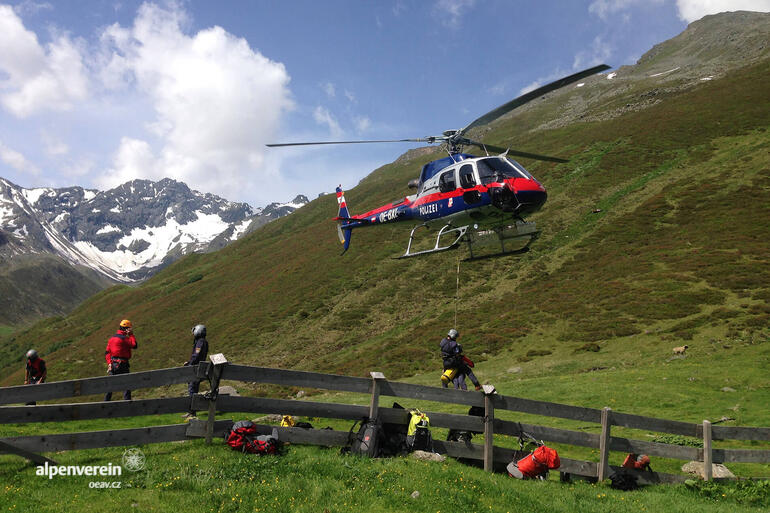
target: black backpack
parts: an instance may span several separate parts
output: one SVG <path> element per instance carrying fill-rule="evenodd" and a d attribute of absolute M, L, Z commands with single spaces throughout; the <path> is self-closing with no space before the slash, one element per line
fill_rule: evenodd
<path fill-rule="evenodd" d="M 366 418 L 361 421 L 361 425 L 356 435 L 352 434 L 356 424 L 351 427 L 349 438 L 349 453 L 356 454 L 371 457 L 377 457 L 381 455 L 380 444 L 383 437 L 382 426 L 377 422 Z"/>

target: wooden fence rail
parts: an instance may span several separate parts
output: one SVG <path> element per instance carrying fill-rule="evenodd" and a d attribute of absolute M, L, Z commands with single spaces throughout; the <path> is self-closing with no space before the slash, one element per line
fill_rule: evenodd
<path fill-rule="evenodd" d="M 9 424 L 111 418 L 183 412 L 189 409 L 210 410 L 209 420 L 176 425 L 42 436 L 0 438 L 0 452 L 15 453 L 39 462 L 46 458 L 31 453 L 164 442 L 204 436 L 208 441 L 228 431 L 232 421 L 216 421 L 214 412 L 246 412 L 354 420 L 370 417 L 389 423 L 407 424 L 407 410 L 379 406 L 381 396 L 415 400 L 484 407 L 484 417 L 427 411 L 433 426 L 484 433 L 484 445 L 435 440 L 435 450 L 450 456 L 482 461 L 486 470 L 499 470 L 518 453 L 514 450 L 493 446 L 494 435 L 520 436 L 524 432 L 544 441 L 600 449 L 599 463 L 561 458 L 561 472 L 603 479 L 618 468 L 609 465 L 609 451 L 642 453 L 668 458 L 719 463 L 770 463 L 770 450 L 712 449 L 710 441 L 728 439 L 770 441 L 770 428 L 714 426 L 661 419 L 617 412 L 500 395 L 489 385 L 480 393 L 388 381 L 381 373 L 371 373 L 373 379 L 229 364 L 222 356 L 217 364 L 207 363 L 193 366 L 32 385 L 0 388 L 0 405 L 84 396 L 127 389 L 154 388 L 208 378 L 214 393 L 189 397 L 31 406 L 0 406 L 0 424 Z M 253 397 L 237 397 L 217 394 L 220 379 L 369 394 L 369 406 Z M 500 419 L 496 409 L 598 424 L 599 434 L 516 422 Z M 281 440 L 297 443 L 336 446 L 349 444 L 349 432 L 315 429 L 281 428 Z M 612 436 L 612 426 L 702 438 L 704 448 L 666 444 Z M 688 476 L 653 473 L 636 473 L 642 483 L 679 482 Z M 273 426 L 259 426 L 260 430 L 269 433 Z"/>

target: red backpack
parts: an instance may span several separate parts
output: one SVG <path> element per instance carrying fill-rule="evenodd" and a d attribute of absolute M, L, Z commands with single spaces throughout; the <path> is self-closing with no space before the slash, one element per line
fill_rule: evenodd
<path fill-rule="evenodd" d="M 559 468 L 560 464 L 560 460 L 557 451 L 544 445 L 538 447 L 530 454 L 516 463 L 518 470 L 523 474 L 524 478 L 534 479 L 546 474 L 548 470 L 553 470 Z"/>
<path fill-rule="evenodd" d="M 249 421 L 239 421 L 234 424 L 226 437 L 226 443 L 235 450 L 239 450 L 244 453 L 265 454 L 273 454 L 277 453 L 280 446 L 277 429 L 274 429 L 272 435 L 257 435 L 256 425 Z"/>

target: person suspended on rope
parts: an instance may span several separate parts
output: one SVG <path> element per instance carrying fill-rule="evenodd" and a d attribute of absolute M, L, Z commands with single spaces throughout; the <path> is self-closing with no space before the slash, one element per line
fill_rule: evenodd
<path fill-rule="evenodd" d="M 456 389 L 468 390 L 465 381 L 466 376 L 471 380 L 477 390 L 481 389 L 480 383 L 471 369 L 473 362 L 463 355 L 463 350 L 461 345 L 456 341 L 460 334 L 456 329 L 452 328 L 444 339 L 441 340 L 440 345 L 441 354 L 444 372 L 441 377 L 442 383 L 442 387 L 447 388 L 450 380 Z"/>

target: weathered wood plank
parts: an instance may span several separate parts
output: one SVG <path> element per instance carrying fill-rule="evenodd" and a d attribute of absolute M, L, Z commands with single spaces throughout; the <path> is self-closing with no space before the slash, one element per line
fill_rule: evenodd
<path fill-rule="evenodd" d="M 135 445 L 176 441 L 186 439 L 187 424 L 170 425 L 103 431 L 98 431 L 38 436 L 9 437 L 0 439 L 0 441 L 31 451 L 49 452 Z"/>
<path fill-rule="evenodd" d="M 50 465 L 59 465 L 55 461 L 33 452 L 28 451 L 5 442 L 0 441 L 0 453 L 4 453 L 15 454 L 35 463 L 42 465 L 46 463 Z"/>
<path fill-rule="evenodd" d="M 468 405 L 469 406 L 484 406 L 484 395 L 480 392 L 472 392 L 439 387 L 434 387 L 389 381 L 382 384 L 380 391 L 380 396 L 388 396 L 399 397 L 416 400 Z"/>
<path fill-rule="evenodd" d="M 192 419 L 187 424 L 187 428 L 184 432 L 188 438 L 206 438 L 208 422 L 196 419 Z M 226 419 L 224 420 L 215 421 L 213 429 L 213 437 L 222 437 L 229 432 L 233 424 L 233 420 Z"/>
<path fill-rule="evenodd" d="M 500 409 L 553 417 L 597 423 L 601 423 L 601 410 L 541 401 L 520 398 L 508 396 L 494 395 L 495 409 Z"/>
<path fill-rule="evenodd" d="M 332 430 L 279 427 L 268 425 L 256 424 L 257 432 L 261 435 L 268 435 L 272 434 L 273 429 L 277 429 L 280 441 L 296 444 L 314 445 L 330 447 L 343 447 L 349 444 L 349 433 L 346 431 L 338 431 Z"/>
<path fill-rule="evenodd" d="M 59 422 L 73 420 L 82 420 L 102 418 L 112 418 L 184 412 L 188 410 L 190 403 L 190 397 L 177 397 L 173 398 L 83 403 L 30 406 L 8 406 L 0 407 L 0 423 Z"/>
<path fill-rule="evenodd" d="M 237 397 L 221 395 L 217 400 L 217 410 L 224 412 L 248 412 L 268 414 L 286 414 L 325 418 L 360 419 L 367 416 L 370 408 L 364 406 L 291 400 L 248 397 Z M 204 409 L 208 407 L 208 401 L 196 395 L 193 405 L 194 409 Z"/>
<path fill-rule="evenodd" d="M 649 431 L 667 433 L 686 436 L 701 437 L 701 426 L 697 424 L 642 416 L 624 413 L 613 412 L 612 417 L 612 424 L 618 426 Z"/>
<path fill-rule="evenodd" d="M 712 463 L 770 463 L 770 450 L 755 450 L 733 449 L 712 449 Z"/>
<path fill-rule="evenodd" d="M 752 427 L 716 426 L 712 424 L 712 440 L 747 440 L 770 441 L 770 428 L 766 427 Z"/>
<path fill-rule="evenodd" d="M 610 437 L 609 448 L 612 451 L 629 453 L 646 454 L 652 456 L 657 456 L 685 460 L 700 460 L 703 454 L 702 449 L 694 447 L 673 445 L 653 442 L 642 441 L 617 437 Z"/>
<path fill-rule="evenodd" d="M 196 366 L 186 366 L 173 368 L 131 373 L 122 375 L 98 377 L 56 382 L 0 388 L 0 404 L 23 403 L 33 401 L 40 401 L 61 398 L 101 394 L 109 391 L 132 390 L 162 386 L 189 382 L 195 379 Z"/>
<path fill-rule="evenodd" d="M 608 477 L 609 467 L 610 438 L 611 434 L 611 419 L 612 413 L 610 408 L 606 407 L 601 410 L 601 432 L 599 440 L 599 453 L 598 476 L 598 480 L 601 481 Z"/>
<path fill-rule="evenodd" d="M 286 386 L 316 388 L 321 389 L 354 392 L 369 394 L 371 387 L 371 379 L 319 373 L 237 365 L 227 365 L 221 379 L 260 383 L 267 383 Z"/>
<path fill-rule="evenodd" d="M 599 448 L 599 435 L 588 433 L 520 423 L 509 421 L 495 420 L 495 433 L 513 436 L 519 436 L 522 430 L 540 440 L 594 448 Z"/>

